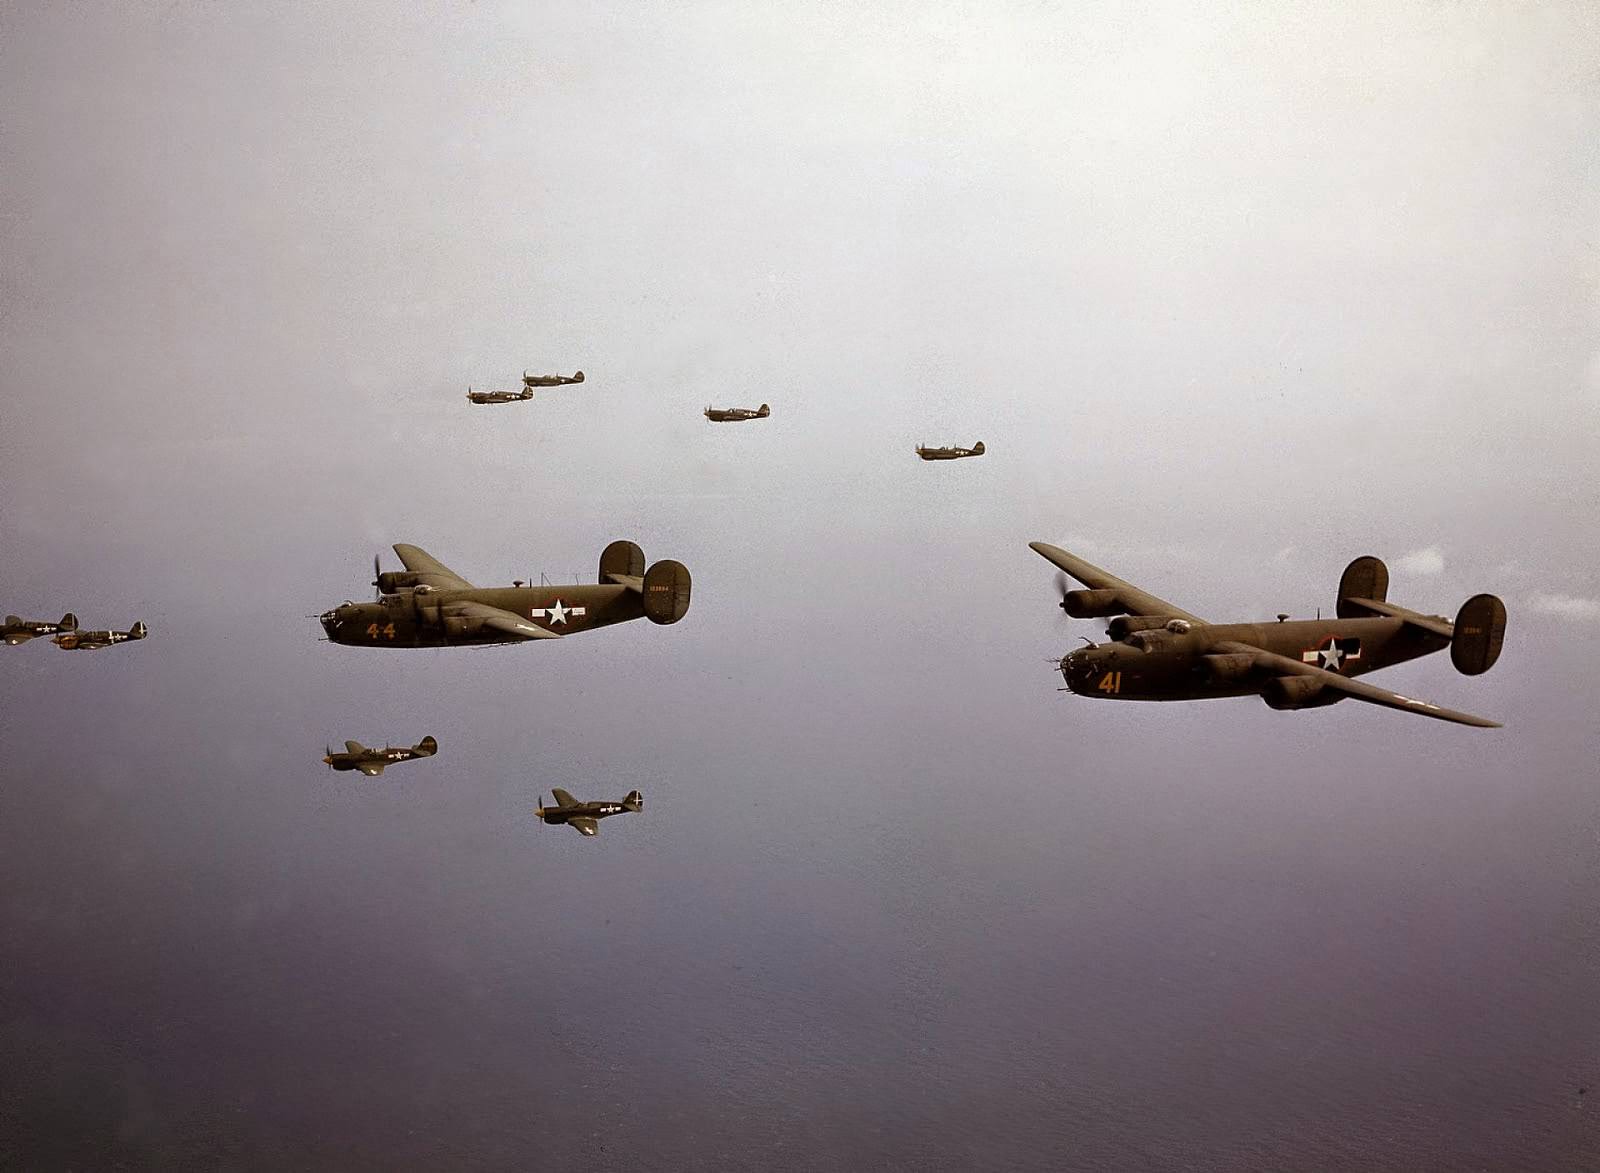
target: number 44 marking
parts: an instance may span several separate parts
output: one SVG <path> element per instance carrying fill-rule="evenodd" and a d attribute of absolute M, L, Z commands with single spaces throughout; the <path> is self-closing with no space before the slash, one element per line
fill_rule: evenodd
<path fill-rule="evenodd" d="M 1098 684 L 1096 689 L 1112 694 L 1120 693 L 1122 675 L 1120 671 L 1112 672 L 1107 671 Z"/>
<path fill-rule="evenodd" d="M 384 627 L 380 629 L 379 625 L 375 623 L 370 624 L 366 631 L 370 638 L 377 639 L 381 634 L 392 640 L 394 640 L 396 634 L 394 622 L 390 622 Z"/>

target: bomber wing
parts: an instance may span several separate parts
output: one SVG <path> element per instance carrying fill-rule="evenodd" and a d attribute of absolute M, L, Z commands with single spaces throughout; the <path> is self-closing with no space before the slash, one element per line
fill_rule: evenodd
<path fill-rule="evenodd" d="M 596 819 L 584 816 L 567 819 L 568 824 L 586 836 L 595 836 L 598 831 L 598 823 Z"/>
<path fill-rule="evenodd" d="M 458 601 L 447 605 L 444 612 L 449 616 L 477 620 L 482 626 L 514 638 L 533 639 L 549 639 L 560 638 L 560 633 L 539 627 L 527 619 L 504 609 L 473 601 Z"/>
<path fill-rule="evenodd" d="M 576 801 L 570 793 L 560 788 L 553 788 L 552 793 L 558 805 L 564 807 L 569 807 L 577 805 Z"/>
<path fill-rule="evenodd" d="M 472 585 L 419 547 L 399 542 L 392 547 L 406 569 L 417 576 L 419 583 L 439 589 L 471 589 Z"/>
<path fill-rule="evenodd" d="M 1254 656 L 1256 667 L 1283 675 L 1312 676 L 1326 687 L 1357 699 L 1403 711 L 1476 727 L 1501 728 L 1501 723 L 1412 698 L 1321 668 L 1235 641 L 1220 641 L 1213 646 L 1215 651 L 1222 653 L 1248 653 Z"/>
<path fill-rule="evenodd" d="M 1115 590 L 1129 614 L 1144 616 L 1170 616 L 1202 624 L 1206 621 L 1126 582 L 1058 547 L 1042 542 L 1029 542 L 1031 549 L 1059 568 L 1091 589 L 1106 589 Z"/>

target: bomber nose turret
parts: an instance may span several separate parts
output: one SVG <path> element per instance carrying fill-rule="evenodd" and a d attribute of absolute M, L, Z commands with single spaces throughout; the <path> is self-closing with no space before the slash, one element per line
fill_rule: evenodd
<path fill-rule="evenodd" d="M 1091 646 L 1074 650 L 1063 656 L 1060 662 L 1060 668 L 1064 681 L 1073 692 L 1081 692 L 1083 687 L 1095 678 L 1105 657 L 1105 650 L 1097 646 Z"/>

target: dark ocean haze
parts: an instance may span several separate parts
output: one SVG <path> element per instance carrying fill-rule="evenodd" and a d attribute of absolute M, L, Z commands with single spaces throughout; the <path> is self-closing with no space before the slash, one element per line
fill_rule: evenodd
<path fill-rule="evenodd" d="M 22 1169 L 1600 1170 L 1600 732 L 1594 664 L 1600 648 L 1600 19 L 1588 4 L 1528 7 L 984 5 L 161 5 L 157 7 L 29 6 L 0 14 L 0 610 L 152 632 L 146 642 L 69 656 L 42 641 L 0 650 L 0 1167 Z M 1480 589 L 1503 596 L 1511 618 L 1501 663 L 1468 679 L 1440 655 L 1384 672 L 1375 682 L 1506 723 L 1480 731 L 1358 704 L 1281 714 L 1255 700 L 1119 705 L 1064 694 L 1051 661 L 1103 625 L 1063 619 L 1035 539 L 1051 541 L 1216 621 L 1330 612 L 1342 567 L 1361 553 L 1389 561 L 1393 601 L 1447 615 Z M 636 623 L 535 647 L 379 652 L 324 643 L 313 615 L 369 591 L 372 554 L 416 542 L 474 583 L 593 580 L 600 548 L 623 536 L 692 570 L 693 606 L 676 627 Z M 441 751 L 372 780 L 323 768 L 325 743 L 410 744 L 429 733 Z M 531 816 L 554 785 L 586 798 L 646 797 L 590 840 Z M 464 387 L 512 386 L 524 369 L 589 375 L 507 408 L 467 407 Z M 984 459 L 923 465 L 911 447 L 984 440 Z M 700 409 L 767 401 L 769 421 L 712 427 Z"/>

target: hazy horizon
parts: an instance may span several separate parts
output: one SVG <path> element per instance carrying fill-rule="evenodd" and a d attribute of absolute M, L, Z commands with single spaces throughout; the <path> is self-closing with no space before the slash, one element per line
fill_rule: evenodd
<path fill-rule="evenodd" d="M 1595 656 L 1600 649 L 1600 15 L 1584 4 L 1400 10 L 1387 5 L 786 5 L 197 6 L 46 6 L 0 12 L 0 612 L 152 631 L 146 642 L 67 656 L 42 641 L 0 650 L 1 1164 L 30 1168 L 493 1168 L 1584 1169 L 1598 1166 Z M 1104 624 L 1063 620 L 1035 540 L 1054 542 L 1212 620 L 1326 612 L 1350 558 L 1383 556 L 1396 602 L 1449 616 L 1478 590 L 1503 596 L 1511 615 L 1501 663 L 1472 679 L 1436 655 L 1372 679 L 1506 724 L 1477 731 L 1357 704 L 1278 714 L 1257 700 L 1117 705 L 1063 694 L 1049 661 Z M 321 643 L 315 613 L 370 593 L 372 555 L 411 541 L 476 583 L 593 580 L 600 549 L 617 537 L 690 567 L 695 598 L 679 625 L 631 624 L 533 647 L 381 653 Z M 585 799 L 643 790 L 646 806 L 587 840 L 530 814 L 556 784 Z M 440 753 L 369 780 L 323 768 L 325 742 L 409 743 L 428 733 Z M 587 381 L 505 407 L 468 407 L 461 393 L 580 367 Z M 983 459 L 924 465 L 912 445 L 981 441 Z M 703 406 L 765 403 L 770 420 L 711 426 Z"/>

